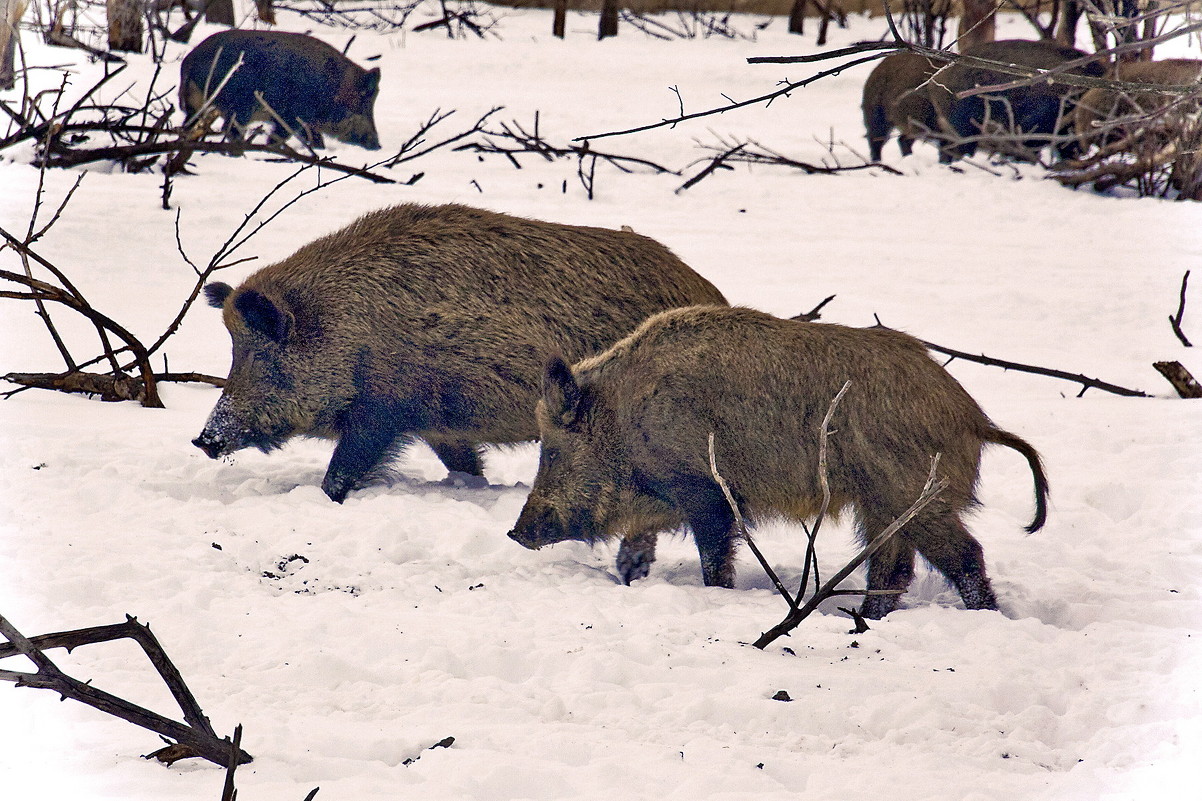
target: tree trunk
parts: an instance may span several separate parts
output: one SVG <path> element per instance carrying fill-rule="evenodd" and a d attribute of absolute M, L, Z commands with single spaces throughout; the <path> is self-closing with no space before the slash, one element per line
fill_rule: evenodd
<path fill-rule="evenodd" d="M 15 56 L 18 40 L 18 33 L 17 26 L 27 6 L 26 0 L 0 0 L 0 90 L 12 89 L 15 84 Z"/>
<path fill-rule="evenodd" d="M 995 17 L 996 5 L 992 0 L 962 0 L 963 10 L 960 19 L 958 32 L 959 40 L 958 47 L 961 54 L 970 47 L 983 43 L 994 41 L 995 37 L 996 21 Z"/>
<path fill-rule="evenodd" d="M 226 25 L 231 27 L 235 25 L 235 14 L 233 0 L 211 0 L 206 4 L 205 11 L 205 20 L 209 22 Z"/>
<path fill-rule="evenodd" d="M 111 51 L 142 52 L 143 26 L 142 12 L 143 4 L 138 0 L 106 0 L 106 5 L 108 24 L 108 44 Z"/>
<path fill-rule="evenodd" d="M 553 28 L 553 36 L 563 39 L 565 36 L 567 0 L 556 0 L 554 5 Z"/>
<path fill-rule="evenodd" d="M 618 35 L 619 8 L 618 0 L 603 0 L 601 10 L 598 38 L 603 39 L 609 37 L 614 37 Z"/>

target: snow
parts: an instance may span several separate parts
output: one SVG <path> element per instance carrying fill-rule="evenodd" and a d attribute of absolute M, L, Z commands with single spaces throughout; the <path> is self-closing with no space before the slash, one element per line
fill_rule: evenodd
<path fill-rule="evenodd" d="M 1202 360 L 1169 330 L 1183 273 L 1201 262 L 1200 206 L 1067 191 L 1029 167 L 944 168 L 927 145 L 903 161 L 889 142 L 885 158 L 905 175 L 868 171 L 822 176 L 742 164 L 676 194 L 686 177 L 597 167 L 595 200 L 587 200 L 573 161 L 508 160 L 446 149 L 393 171 L 413 186 L 344 181 L 298 201 L 235 255 L 259 257 L 222 274 L 232 282 L 368 210 L 399 202 L 462 202 L 560 222 L 634 228 L 665 243 L 736 302 L 791 316 L 835 293 L 822 319 L 856 326 L 884 322 L 945 346 L 1092 375 L 1155 395 L 1124 399 L 1057 380 L 955 361 L 950 369 L 999 424 L 1031 441 L 1045 456 L 1053 490 L 1049 525 L 1033 536 L 1021 532 L 1032 511 L 1031 476 L 1021 458 L 1004 449 L 987 450 L 974 531 L 983 544 L 1002 611 L 967 612 L 940 577 L 921 571 L 899 611 L 856 636 L 834 602 L 763 652 L 745 645 L 785 616 L 784 604 L 746 553 L 734 591 L 702 587 L 695 548 L 686 536 L 664 537 L 651 577 L 625 588 L 614 579 L 612 547 L 566 543 L 532 553 L 507 540 L 537 466 L 536 445 L 489 451 L 486 489 L 450 488 L 432 451 L 416 445 L 396 463 L 396 476 L 331 504 L 319 488 L 331 445 L 311 440 L 213 462 L 191 446 L 219 392 L 204 386 L 165 385 L 163 410 L 29 390 L 0 403 L 0 611 L 27 635 L 119 622 L 127 612 L 150 624 L 221 734 L 241 723 L 254 762 L 237 770 L 240 799 L 298 801 L 317 786 L 319 799 L 1053 799 L 1061 801 L 1187 797 L 1202 776 L 1195 757 L 1202 746 L 1202 484 L 1202 406 L 1177 399 L 1150 364 L 1175 359 L 1202 376 Z M 348 54 L 360 63 L 377 54 L 384 75 L 376 114 L 386 154 L 437 109 L 456 110 L 445 131 L 461 130 L 492 107 L 555 143 L 674 116 L 677 90 L 688 112 L 766 92 L 814 67 L 746 65 L 745 57 L 813 51 L 813 37 L 788 37 L 779 18 L 754 41 L 654 41 L 627 29 L 615 40 L 594 41 L 595 16 L 570 16 L 567 40 L 551 39 L 548 11 L 503 11 L 499 39 L 450 41 L 438 34 L 357 35 Z M 168 324 L 194 280 L 176 249 L 174 224 L 191 259 L 204 264 L 260 198 L 295 169 L 266 159 L 203 156 L 175 183 L 171 211 L 160 209 L 160 177 L 93 168 L 37 251 L 66 271 L 93 304 L 150 341 Z M 190 800 L 219 797 L 224 771 L 194 759 L 167 768 L 139 757 L 161 745 L 151 733 L 49 693 L 0 685 L 0 780 L 5 798 Z M 593 147 L 685 168 L 718 141 L 745 137 L 804 161 L 853 163 L 865 151 L 858 93 L 870 66 L 858 66 L 764 106 L 626 137 L 594 140 Z M 48 653 L 77 677 L 172 716 L 171 698 L 135 645 L 125 642 Z M 217 312 L 198 306 L 166 348 L 172 369 L 225 374 L 230 349 Z M 27 302 L 0 303 L 3 372 L 54 369 L 59 359 Z M 0 163 L 0 226 L 25 232 L 39 176 L 23 150 Z M 798 529 L 765 525 L 756 538 L 789 585 L 799 581 L 804 549 Z M 820 554 L 828 575 L 855 552 L 848 527 L 827 523 Z M 48 171 L 44 222 L 79 173 Z M 855 17 L 833 45 L 880 36 L 883 21 Z M 24 38 L 32 64 L 60 64 L 79 56 Z M 87 329 L 62 312 L 57 319 L 81 355 L 91 347 Z M 137 57 L 120 80 L 144 93 L 153 67 Z M 373 154 L 334 142 L 330 151 L 349 164 L 366 164 Z M 101 68 L 80 62 L 74 90 L 92 85 Z M 308 172 L 284 190 L 273 209 L 316 180 Z M 999 37 L 1029 35 L 1020 20 L 1004 19 Z M 324 29 L 319 34 L 341 48 L 351 33 Z M 284 28 L 308 31 L 314 24 L 281 14 Z M 1202 340 L 1189 306 L 1184 329 Z M 0 268 L 20 269 L 10 250 Z"/>

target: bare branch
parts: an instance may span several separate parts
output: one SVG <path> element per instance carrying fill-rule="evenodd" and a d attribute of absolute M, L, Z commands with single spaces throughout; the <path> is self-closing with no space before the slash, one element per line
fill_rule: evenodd
<path fill-rule="evenodd" d="M 1175 334 L 1185 347 L 1192 347 L 1192 344 L 1185 335 L 1181 327 L 1182 322 L 1185 309 L 1187 288 L 1190 271 L 1186 270 L 1182 278 L 1179 299 L 1179 305 L 1176 314 L 1169 318 L 1171 327 Z"/>
<path fill-rule="evenodd" d="M 1153 364 L 1154 368 L 1171 383 L 1180 397 L 1190 399 L 1202 398 L 1202 386 L 1180 362 L 1173 361 L 1169 362 L 1157 362 Z"/>
<path fill-rule="evenodd" d="M 573 141 L 584 141 L 608 137 L 621 136 L 666 127 L 674 127 L 680 123 L 700 118 L 724 113 L 746 107 L 762 104 L 770 105 L 773 100 L 789 94 L 795 90 L 863 63 L 867 63 L 884 57 L 889 52 L 879 52 L 870 56 L 842 64 L 800 81 L 784 83 L 783 88 L 743 101 L 732 102 L 726 105 L 688 114 L 682 113 L 673 118 L 662 120 L 658 122 L 621 130 L 576 137 Z M 895 45 L 890 45 L 891 51 L 899 48 Z"/>
<path fill-rule="evenodd" d="M 932 460 L 931 468 L 924 488 L 913 504 L 880 533 L 846 565 L 834 575 L 803 605 L 793 610 L 778 624 L 763 634 L 752 644 L 758 648 L 763 649 L 780 637 L 790 633 L 824 601 L 836 593 L 840 584 L 893 537 L 916 515 L 936 498 L 948 485 L 947 480 L 936 476 L 939 459 L 938 453 Z"/>
<path fill-rule="evenodd" d="M 747 543 L 749 548 L 755 556 L 778 591 L 789 604 L 791 608 L 796 608 L 796 603 L 754 541 L 751 536 L 742 514 L 727 482 L 718 471 L 715 452 L 715 434 L 711 431 L 708 436 L 708 456 L 711 473 L 721 489 L 734 517 L 735 525 L 739 534 Z"/>
<path fill-rule="evenodd" d="M 1134 397 L 1149 397 L 1146 393 L 1093 378 L 1056 369 L 1040 367 L 966 352 L 945 347 L 920 339 L 923 344 L 930 349 L 956 359 L 1022 372 L 1067 380 L 1081 385 L 1080 397 L 1089 389 L 1093 388 L 1121 396 Z M 878 316 L 874 315 L 878 327 L 887 328 L 880 320 Z"/>
<path fill-rule="evenodd" d="M 251 761 L 251 756 L 226 739 L 218 739 L 181 675 L 150 630 L 131 617 L 121 624 L 27 638 L 6 619 L 0 615 L 0 633 L 10 644 L 0 644 L 0 659 L 19 654 L 29 659 L 36 668 L 35 672 L 0 670 L 0 680 L 15 682 L 17 686 L 48 689 L 176 741 L 186 752 L 173 757 L 199 756 L 224 766 L 232 759 L 242 763 Z M 139 644 L 168 687 L 184 715 L 186 726 L 66 675 L 44 653 L 44 649 L 59 647 L 70 648 L 124 638 L 133 639 Z"/>

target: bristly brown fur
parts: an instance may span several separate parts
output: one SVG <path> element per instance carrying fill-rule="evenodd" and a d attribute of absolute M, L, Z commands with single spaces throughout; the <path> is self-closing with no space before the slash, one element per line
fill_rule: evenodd
<path fill-rule="evenodd" d="M 720 292 L 656 241 L 634 233 L 540 222 L 460 205 L 431 206 L 406 204 L 370 213 L 345 228 L 311 242 L 286 259 L 255 272 L 237 289 L 215 288 L 208 296 L 223 303 L 224 320 L 233 340 L 233 365 L 220 405 L 225 412 L 219 432 L 212 421 L 196 442 L 213 456 L 236 449 L 257 432 L 285 431 L 339 440 L 322 487 L 337 501 L 387 457 L 395 442 L 424 437 L 449 469 L 480 476 L 479 444 L 514 443 L 537 438 L 534 410 L 547 357 L 558 352 L 571 362 L 603 350 L 657 311 L 695 303 L 725 303 Z"/>
<path fill-rule="evenodd" d="M 742 515 L 752 523 L 772 516 L 804 521 L 817 511 L 822 497 L 818 473 L 818 428 L 832 399 L 847 380 L 851 386 L 834 415 L 827 462 L 833 512 L 844 506 L 854 512 L 865 540 L 896 519 L 921 492 L 936 453 L 947 488 L 869 562 L 869 590 L 905 590 L 919 552 L 955 585 L 968 608 L 995 608 L 980 546 L 963 525 L 962 516 L 975 505 L 981 450 L 986 443 L 1002 444 L 1024 454 L 1035 478 L 1036 512 L 1031 531 L 1046 518 L 1047 481 L 1037 452 L 1021 438 L 996 428 L 968 393 L 930 357 L 922 343 L 902 332 L 783 320 L 746 308 L 699 306 L 658 313 L 606 352 L 578 362 L 571 370 L 549 369 L 538 415 L 543 452 L 532 492 L 510 537 L 531 548 L 566 539 L 596 540 L 599 532 L 625 536 L 618 562 L 624 581 L 643 576 L 654 558 L 654 531 L 686 523 L 696 540 L 706 585 L 731 586 L 737 533 L 731 508 L 710 470 L 707 442 L 714 433 L 716 461 Z M 862 614 L 877 618 L 896 607 L 896 595 L 868 595 Z"/>

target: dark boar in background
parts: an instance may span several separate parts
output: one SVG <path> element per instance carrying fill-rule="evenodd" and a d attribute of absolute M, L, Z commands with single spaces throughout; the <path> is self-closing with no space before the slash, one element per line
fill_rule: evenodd
<path fill-rule="evenodd" d="M 253 273 L 237 290 L 218 282 L 205 287 L 210 303 L 221 308 L 233 342 L 233 360 L 228 382 L 196 444 L 213 458 L 253 445 L 267 452 L 297 434 L 337 440 L 322 489 L 337 502 L 397 449 L 418 436 L 428 442 L 449 470 L 481 476 L 480 443 L 516 443 L 538 437 L 534 412 L 548 355 L 559 352 L 573 360 L 602 351 L 656 311 L 698 303 L 726 303 L 719 291 L 654 240 L 631 232 L 545 223 L 457 205 L 429 206 L 406 204 L 368 214 L 346 228 L 308 244 L 287 259 Z"/>
<path fill-rule="evenodd" d="M 715 433 L 717 466 L 747 520 L 781 517 L 801 521 L 817 513 L 822 497 L 817 466 L 818 428 L 834 397 L 847 379 L 852 384 L 834 414 L 827 458 L 833 510 L 850 506 L 866 539 L 880 532 L 920 496 L 934 455 L 941 454 L 939 472 L 950 485 L 868 561 L 868 590 L 905 590 L 912 579 L 916 551 L 947 577 L 970 609 L 996 608 L 980 545 L 965 528 L 962 517 L 974 504 L 982 446 L 994 442 L 1022 453 L 1034 474 L 1036 514 L 1027 531 L 1040 529 L 1046 517 L 1047 482 L 1038 454 L 1025 440 L 995 427 L 966 391 L 930 357 L 921 342 L 900 332 L 783 320 L 745 308 L 696 307 L 659 313 L 607 351 L 569 367 L 559 358 L 549 362 L 537 411 L 542 442 L 539 469 L 529 497 L 510 536 L 529 549 L 568 539 L 594 542 L 610 536 L 624 536 L 618 567 L 625 582 L 647 575 L 657 532 L 687 525 L 698 547 L 705 585 L 732 587 L 737 536 L 733 514 L 708 464 L 708 435 Z M 897 606 L 898 595 L 869 595 L 862 606 L 865 617 L 882 617 Z"/>
<path fill-rule="evenodd" d="M 898 131 L 898 144 L 903 156 L 910 156 L 914 140 L 929 137 L 938 137 L 941 130 L 937 113 L 930 96 L 933 92 L 945 92 L 937 82 L 928 82 L 943 64 L 914 53 L 902 52 L 885 57 L 871 72 L 865 83 L 862 98 L 862 110 L 872 161 L 880 161 L 884 144 L 895 127 Z"/>
<path fill-rule="evenodd" d="M 985 137 L 985 143 L 995 149 L 1014 150 L 1018 146 L 1030 152 L 1037 152 L 1057 135 L 1067 135 L 1074 103 L 1084 90 L 1063 84 L 1044 82 L 955 100 L 955 94 L 977 87 L 1008 83 L 1021 77 L 985 68 L 956 63 L 940 73 L 939 82 L 948 91 L 931 96 L 941 117 L 945 120 L 946 133 L 956 139 L 944 147 L 942 161 L 949 161 L 956 157 L 973 155 L 979 143 L 973 137 Z M 1003 40 L 980 44 L 965 50 L 964 55 L 1021 66 L 1047 70 L 1089 55 L 1077 49 L 1046 40 Z M 1099 59 L 1070 69 L 1071 74 L 1100 77 L 1105 73 L 1105 62 Z M 1076 142 L 1071 140 L 1056 145 L 1061 157 L 1070 157 L 1076 150 Z M 1001 127 L 1001 137 L 1016 137 L 1015 142 L 999 138 L 990 143 L 989 135 L 994 127 Z"/>
<path fill-rule="evenodd" d="M 272 122 L 271 142 L 285 142 L 291 133 L 313 148 L 324 147 L 323 133 L 347 143 L 374 150 L 380 147 L 372 111 L 379 87 L 380 69 L 363 70 L 328 44 L 304 34 L 270 31 L 229 30 L 213 34 L 191 50 L 181 63 L 180 102 L 188 126 L 206 106 L 215 109 L 224 120 L 225 133 L 241 140 L 247 127 L 254 121 Z"/>

